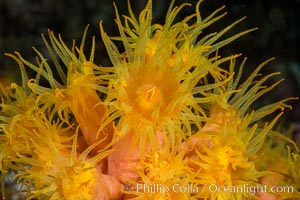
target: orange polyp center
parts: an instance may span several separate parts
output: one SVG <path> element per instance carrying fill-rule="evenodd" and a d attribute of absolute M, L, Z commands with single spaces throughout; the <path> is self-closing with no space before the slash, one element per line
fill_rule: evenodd
<path fill-rule="evenodd" d="M 124 112 L 127 107 L 128 114 L 129 112 L 135 116 L 139 116 L 149 120 L 155 121 L 159 121 L 167 115 L 168 111 L 168 106 L 173 100 L 177 98 L 176 92 L 180 85 L 177 79 L 177 74 L 173 70 L 161 69 L 159 68 L 164 66 L 157 65 L 151 66 L 150 65 L 145 67 L 145 69 L 141 69 L 142 66 L 138 65 L 132 65 L 132 67 L 129 71 L 129 76 L 128 83 L 126 87 L 124 87 L 125 91 L 123 98 L 119 98 L 123 100 Z M 177 112 L 177 110 L 171 113 Z"/>
<path fill-rule="evenodd" d="M 154 86 L 151 88 L 146 90 L 146 98 L 147 96 L 146 100 L 150 101 L 149 102 L 153 101 L 154 98 L 156 93 L 158 92 L 156 92 L 157 88 L 158 87 Z"/>
<path fill-rule="evenodd" d="M 138 110 L 139 114 L 140 112 L 143 116 L 149 118 L 152 113 L 152 112 L 158 108 L 157 106 L 161 107 L 163 103 L 163 99 L 160 88 L 154 85 L 144 85 L 139 88 L 136 93 L 136 97 L 135 100 L 137 107 L 134 108 Z"/>

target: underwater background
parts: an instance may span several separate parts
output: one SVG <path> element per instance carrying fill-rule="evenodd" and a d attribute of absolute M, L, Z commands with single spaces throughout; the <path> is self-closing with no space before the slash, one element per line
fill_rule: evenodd
<path fill-rule="evenodd" d="M 66 44 L 71 44 L 73 38 L 78 42 L 81 38 L 87 24 L 89 24 L 88 37 L 96 36 L 95 64 L 108 65 L 109 61 L 105 47 L 100 38 L 99 23 L 101 19 L 108 35 L 118 35 L 117 27 L 114 22 L 115 14 L 111 1 L 100 1 L 95 0 L 83 1 L 67 0 L 63 1 L 53 0 L 0 0 L 0 80 L 3 85 L 9 84 L 13 80 L 19 83 L 20 76 L 17 64 L 12 60 L 4 56 L 4 53 L 11 53 L 18 51 L 31 62 L 36 58 L 32 46 L 36 47 L 43 53 L 47 51 L 41 37 L 42 33 L 47 34 L 48 29 L 61 34 Z M 220 30 L 225 24 L 229 24 L 244 16 L 248 18 L 225 35 L 231 35 L 257 26 L 259 30 L 249 34 L 232 43 L 227 47 L 222 48 L 222 56 L 227 56 L 236 53 L 241 53 L 248 58 L 244 76 L 247 77 L 247 71 L 252 72 L 257 64 L 273 56 L 277 59 L 262 71 L 269 73 L 265 70 L 280 71 L 285 80 L 280 86 L 263 97 L 261 104 L 265 104 L 289 97 L 300 96 L 300 53 L 299 49 L 300 41 L 300 28 L 299 23 L 300 13 L 297 9 L 300 5 L 300 0 L 268 0 L 264 1 L 256 0 L 251 1 L 241 0 L 220 1 L 212 0 L 202 2 L 202 15 L 206 16 L 220 6 L 226 5 L 227 16 L 218 22 L 204 30 L 208 32 Z M 300 145 L 300 104 L 299 100 L 290 102 L 294 109 L 286 111 L 282 118 L 287 129 L 290 125 L 294 125 L 294 140 Z M 164 23 L 164 17 L 169 5 L 168 1 L 153 0 L 153 8 L 154 22 Z M 139 13 L 145 6 L 146 0 L 130 1 L 135 13 Z M 123 14 L 127 9 L 126 1 L 116 0 L 119 11 Z M 178 19 L 192 13 L 194 8 L 186 8 L 179 14 Z M 188 2 L 195 4 L 196 1 L 187 1 L 177 0 L 176 4 Z"/>

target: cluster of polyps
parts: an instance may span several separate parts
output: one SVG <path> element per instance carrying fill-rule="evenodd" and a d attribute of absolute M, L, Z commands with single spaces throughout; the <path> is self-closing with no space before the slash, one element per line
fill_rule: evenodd
<path fill-rule="evenodd" d="M 255 195 L 248 192 L 236 193 L 211 191 L 207 186 L 212 184 L 220 187 L 265 184 L 280 184 L 286 179 L 282 178 L 274 182 L 266 181 L 274 172 L 273 168 L 265 168 L 260 164 L 267 153 L 271 154 L 265 142 L 268 135 L 283 139 L 293 144 L 286 136 L 272 130 L 285 108 L 290 107 L 284 103 L 294 98 L 285 99 L 255 110 L 251 106 L 257 99 L 278 85 L 279 81 L 268 87 L 263 84 L 278 73 L 272 73 L 259 78 L 260 71 L 271 59 L 261 63 L 244 82 L 240 84 L 245 58 L 237 68 L 239 54 L 221 58 L 217 53 L 220 48 L 255 29 L 247 30 L 218 42 L 218 39 L 242 20 L 238 20 L 217 33 L 202 35 L 202 30 L 224 16 L 218 13 L 224 8 L 218 9 L 206 18 L 201 17 L 199 8 L 201 1 L 197 3 L 195 13 L 175 23 L 175 17 L 187 4 L 174 7 L 174 0 L 170 5 L 164 24 L 152 24 L 152 0 L 136 19 L 129 5 L 129 16 L 125 16 L 123 24 L 117 11 L 116 21 L 120 33 L 119 37 L 108 38 L 100 22 L 101 34 L 113 66 L 99 66 L 94 63 L 95 43 L 93 38 L 91 52 L 88 59 L 84 53 L 86 30 L 80 46 L 67 47 L 61 38 L 49 31 L 49 40 L 43 39 L 48 50 L 52 63 L 36 49 L 37 57 L 37 64 L 30 63 L 18 53 L 8 55 L 17 61 L 20 67 L 22 76 L 22 85 L 13 84 L 7 88 L 1 88 L 1 153 L 0 153 L 2 177 L 11 171 L 15 174 L 14 178 L 23 184 L 22 190 L 28 199 L 40 198 L 59 199 L 185 199 L 243 199 Z M 283 160 L 290 163 L 286 168 L 285 175 L 292 177 L 288 182 L 299 188 L 299 182 L 295 166 L 299 165 L 296 145 L 294 154 L 282 155 Z M 140 185 L 161 185 L 168 188 L 192 186 L 192 190 L 170 190 L 166 192 L 149 192 L 138 190 Z M 125 48 L 124 53 L 119 51 L 113 40 L 122 41 Z M 277 197 L 294 197 L 300 194 L 296 192 L 292 194 L 271 194 Z M 25 71 L 29 68 L 36 72 L 34 77 L 29 77 Z M 264 121 L 264 117 L 277 112 L 269 122 Z M 268 194 L 254 194 L 258 197 L 269 198 Z M 54 73 L 59 75 L 54 78 Z"/>

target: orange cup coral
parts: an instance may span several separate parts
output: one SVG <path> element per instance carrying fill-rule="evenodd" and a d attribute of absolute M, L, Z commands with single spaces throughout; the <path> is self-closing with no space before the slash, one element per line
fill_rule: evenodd
<path fill-rule="evenodd" d="M 265 158 L 271 154 L 265 146 L 268 136 L 277 138 L 276 142 L 294 146 L 288 153 L 280 156 L 289 163 L 282 176 L 290 178 L 289 184 L 295 189 L 293 195 L 274 195 L 278 198 L 287 197 L 299 198 L 299 154 L 297 145 L 286 136 L 273 129 L 285 109 L 290 107 L 286 102 L 297 98 L 288 98 L 257 109 L 252 108 L 255 101 L 278 85 L 281 80 L 269 86 L 263 85 L 279 72 L 260 77 L 260 71 L 272 58 L 262 63 L 242 82 L 242 74 L 246 59 L 236 68 L 240 54 L 223 57 L 217 55 L 221 48 L 236 39 L 256 29 L 249 29 L 218 42 L 223 35 L 244 19 L 237 20 L 217 33 L 203 35 L 203 30 L 223 17 L 227 13 L 219 14 L 224 7 L 218 9 L 206 18 L 202 18 L 200 11 L 201 0 L 196 4 L 195 13 L 179 21 L 174 19 L 183 8 L 191 5 L 186 3 L 176 7 L 173 0 L 167 12 L 165 24 L 152 24 L 152 1 L 150 0 L 137 19 L 129 5 L 129 15 L 122 21 L 116 7 L 116 20 L 120 36 L 109 38 L 100 22 L 100 32 L 113 66 L 99 66 L 94 63 L 95 42 L 93 37 L 89 59 L 84 53 L 86 29 L 80 46 L 73 45 L 70 49 L 63 41 L 61 36 L 57 37 L 49 30 L 49 40 L 42 36 L 51 58 L 45 58 L 36 48 L 37 60 L 35 64 L 29 62 L 18 53 L 6 54 L 18 62 L 22 76 L 22 86 L 12 83 L 10 87 L 1 87 L 0 136 L 0 164 L 2 187 L 2 196 L 5 200 L 5 177 L 12 173 L 15 180 L 21 183 L 20 195 L 28 199 L 68 199 L 73 200 L 140 199 L 245 199 L 270 197 L 267 191 L 257 190 L 264 187 L 269 176 L 276 169 L 260 165 L 258 158 Z M 114 41 L 122 41 L 126 51 L 120 53 Z M 29 68 L 37 73 L 35 77 L 28 77 L 26 72 Z"/>

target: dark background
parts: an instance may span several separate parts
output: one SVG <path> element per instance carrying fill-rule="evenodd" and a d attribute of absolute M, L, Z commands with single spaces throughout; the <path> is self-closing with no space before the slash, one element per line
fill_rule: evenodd
<path fill-rule="evenodd" d="M 96 64 L 108 64 L 107 54 L 100 38 L 99 25 L 101 19 L 104 25 L 105 31 L 110 35 L 118 35 L 117 27 L 114 22 L 115 16 L 113 5 L 113 1 L 93 0 L 62 0 L 0 0 L 0 80 L 5 85 L 12 79 L 17 79 L 19 77 L 17 64 L 9 58 L 4 55 L 5 51 L 11 53 L 18 50 L 27 60 L 33 60 L 35 56 L 32 46 L 34 46 L 41 51 L 45 51 L 45 47 L 41 38 L 41 33 L 47 34 L 47 30 L 50 29 L 56 33 L 60 33 L 66 43 L 70 44 L 73 38 L 79 43 L 86 24 L 90 24 L 87 41 L 91 40 L 92 35 L 96 35 Z M 271 63 L 265 70 L 266 74 L 270 71 L 281 71 L 283 76 L 286 80 L 272 92 L 264 96 L 264 101 L 269 102 L 292 96 L 300 96 L 300 68 L 299 64 L 300 54 L 299 47 L 300 29 L 299 25 L 300 17 L 300 0 L 206 0 L 202 3 L 201 10 L 203 18 L 222 5 L 226 5 L 225 10 L 229 12 L 223 19 L 206 30 L 207 32 L 218 31 L 225 27 L 234 21 L 244 16 L 248 16 L 245 20 L 229 32 L 228 36 L 253 27 L 258 27 L 259 30 L 251 33 L 234 42 L 221 50 L 223 54 L 228 55 L 232 53 L 241 53 L 249 58 L 246 67 L 246 71 L 251 71 L 260 63 L 270 57 L 276 57 L 276 60 Z M 164 17 L 170 1 L 153 0 L 154 14 L 154 22 L 164 23 Z M 300 111 L 299 101 L 289 102 L 295 108 L 284 115 L 286 122 L 295 122 L 299 121 Z M 146 0 L 130 0 L 135 13 L 139 13 L 144 7 Z M 127 13 L 127 0 L 115 0 L 120 13 Z M 183 10 L 178 18 L 186 16 L 194 12 L 194 7 L 192 6 Z M 197 1 L 181 0 L 177 0 L 176 5 L 185 2 L 195 5 Z"/>
<path fill-rule="evenodd" d="M 204 31 L 208 33 L 220 30 L 241 17 L 248 16 L 245 20 L 229 32 L 227 36 L 233 35 L 249 28 L 257 27 L 260 29 L 247 35 L 221 49 L 220 53 L 227 55 L 234 53 L 241 53 L 249 58 L 245 67 L 245 77 L 261 62 L 271 57 L 276 57 L 276 60 L 271 63 L 264 69 L 264 73 L 269 73 L 273 71 L 280 71 L 286 80 L 256 103 L 264 105 L 290 96 L 300 96 L 300 28 L 299 24 L 300 18 L 300 0 L 204 0 L 201 7 L 202 16 L 204 17 L 222 5 L 226 5 L 225 10 L 229 12 L 224 18 Z M 0 0 L 0 80 L 3 85 L 7 85 L 13 80 L 19 82 L 20 76 L 17 64 L 3 54 L 7 52 L 12 53 L 17 50 L 28 60 L 33 61 L 36 54 L 32 49 L 32 45 L 42 52 L 47 52 L 41 38 L 41 33 L 47 35 L 48 28 L 61 35 L 66 43 L 71 44 L 73 37 L 79 43 L 86 25 L 90 24 L 87 41 L 91 41 L 92 34 L 96 36 L 96 64 L 105 64 L 109 63 L 104 45 L 100 41 L 99 23 L 102 19 L 106 33 L 112 36 L 118 35 L 117 27 L 114 21 L 115 16 L 113 5 L 111 0 L 34 0 Z M 295 125 L 294 138 L 299 144 L 300 140 L 300 115 L 300 100 L 288 102 L 293 106 L 293 110 L 286 110 L 283 119 L 287 129 L 291 124 Z M 154 22 L 164 23 L 164 17 L 170 1 L 153 0 L 154 14 Z M 137 14 L 144 8 L 146 0 L 131 0 L 133 9 Z M 115 0 L 120 13 L 127 13 L 127 0 Z M 194 6 L 183 10 L 177 20 L 194 12 Z M 196 4 L 197 0 L 177 0 L 176 5 L 184 2 Z M 13 180 L 6 180 L 7 185 L 6 189 L 16 186 Z"/>

